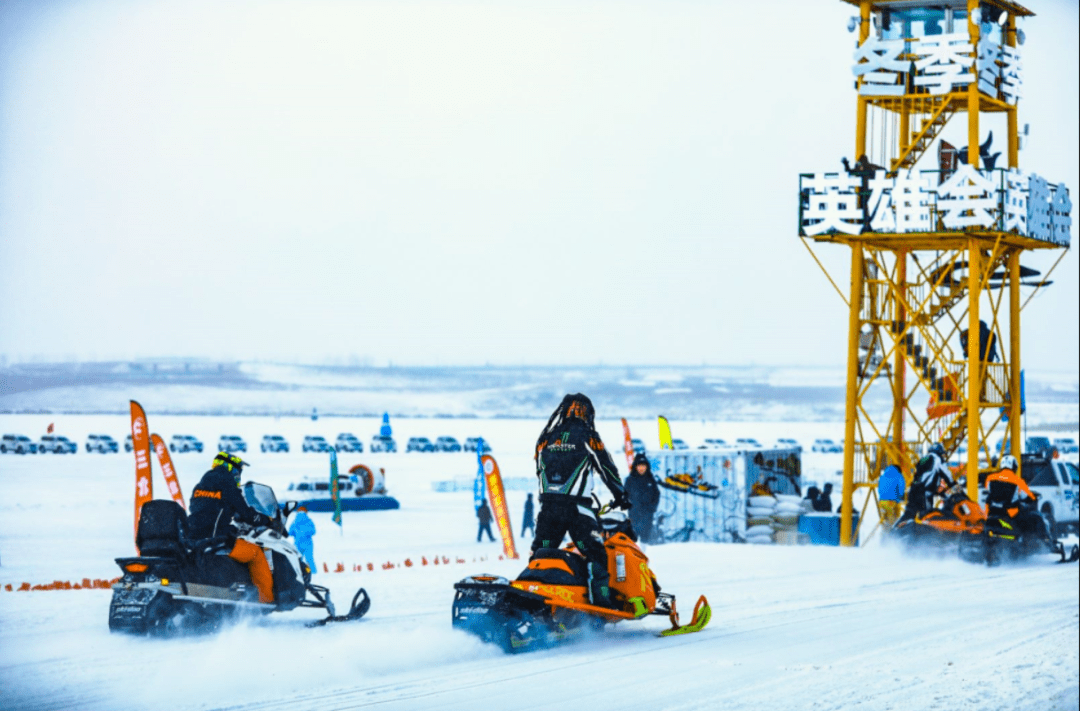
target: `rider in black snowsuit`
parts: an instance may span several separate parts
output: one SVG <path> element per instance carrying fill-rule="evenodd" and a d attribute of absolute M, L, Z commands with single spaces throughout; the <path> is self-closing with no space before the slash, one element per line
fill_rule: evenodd
<path fill-rule="evenodd" d="M 536 445 L 535 456 L 540 487 L 540 507 L 532 549 L 533 553 L 542 548 L 558 548 L 567 532 L 588 563 L 589 583 L 589 598 L 592 605 L 610 607 L 613 603 L 610 597 L 607 557 L 599 521 L 590 498 L 594 482 L 592 475 L 597 474 L 614 496 L 615 506 L 625 508 L 628 504 L 622 483 L 615 466 L 594 427 L 594 411 L 591 401 L 582 394 L 566 395 L 549 420 Z"/>
<path fill-rule="evenodd" d="M 231 548 L 229 557 L 247 566 L 253 582 L 258 591 L 259 603 L 270 604 L 274 603 L 273 576 L 264 552 L 258 545 L 237 536 L 237 530 L 230 525 L 232 521 L 256 524 L 260 515 L 245 501 L 240 489 L 241 472 L 246 463 L 236 455 L 222 451 L 213 460 L 212 467 L 202 478 L 193 490 L 187 524 L 188 536 L 193 539 L 222 538 Z"/>
<path fill-rule="evenodd" d="M 229 537 L 235 535 L 229 524 L 234 520 L 252 524 L 256 522 L 256 513 L 246 502 L 237 483 L 240 469 L 230 470 L 226 464 L 216 466 L 205 473 L 192 492 L 187 524 L 187 534 L 192 539 L 206 539 L 221 536 Z"/>
<path fill-rule="evenodd" d="M 652 536 L 653 520 L 660 495 L 659 488 L 653 475 L 648 458 L 644 453 L 638 453 L 634 458 L 630 473 L 625 482 L 625 493 L 631 505 L 629 516 L 635 532 L 641 541 L 650 543 Z"/>
<path fill-rule="evenodd" d="M 932 510 L 935 496 L 943 493 L 954 485 L 946 463 L 944 447 L 939 443 L 934 443 L 926 455 L 919 460 L 913 480 L 908 492 L 907 504 L 901 520 L 913 519 Z"/>

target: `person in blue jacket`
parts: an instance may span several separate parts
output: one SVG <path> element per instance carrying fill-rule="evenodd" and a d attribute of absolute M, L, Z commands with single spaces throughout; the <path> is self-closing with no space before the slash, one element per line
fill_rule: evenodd
<path fill-rule="evenodd" d="M 878 482 L 878 496 L 880 504 L 881 521 L 884 525 L 891 526 L 898 520 L 901 514 L 906 491 L 906 482 L 899 468 L 895 465 L 891 465 L 882 472 Z"/>
<path fill-rule="evenodd" d="M 289 533 L 314 575 L 316 569 L 313 554 L 313 545 L 312 538 L 316 533 L 315 525 L 308 515 L 306 507 L 300 506 L 295 513 L 293 522 L 289 529 Z"/>

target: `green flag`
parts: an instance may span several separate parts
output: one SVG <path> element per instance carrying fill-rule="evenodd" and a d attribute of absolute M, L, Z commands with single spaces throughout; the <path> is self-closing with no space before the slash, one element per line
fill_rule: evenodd
<path fill-rule="evenodd" d="M 330 449 L 330 492 L 334 507 L 333 522 L 340 526 L 342 525 L 342 512 L 338 479 L 339 477 L 336 450 Z"/>

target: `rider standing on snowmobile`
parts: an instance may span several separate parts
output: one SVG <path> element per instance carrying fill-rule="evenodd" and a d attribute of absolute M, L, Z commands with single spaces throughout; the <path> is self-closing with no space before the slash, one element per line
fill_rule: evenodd
<path fill-rule="evenodd" d="M 946 463 L 945 449 L 941 443 L 934 443 L 926 455 L 919 460 L 911 486 L 908 492 L 907 505 L 901 520 L 907 520 L 923 514 L 933 509 L 934 498 L 953 486 L 953 481 Z"/>
<path fill-rule="evenodd" d="M 1049 541 L 1051 537 L 1043 518 L 1036 509 L 1038 499 L 1022 478 L 1015 473 L 1017 466 L 1016 458 L 1011 455 L 1004 455 L 1000 462 L 1001 470 L 987 476 L 984 484 L 989 493 L 992 482 L 1001 482 L 1009 486 L 1005 491 L 1011 490 L 1011 495 L 1006 501 L 995 501 L 988 498 L 988 508 L 996 506 L 1003 508 L 1010 518 L 1014 520 L 1021 531 Z"/>
<path fill-rule="evenodd" d="M 540 507 L 532 549 L 533 554 L 541 548 L 558 548 L 567 532 L 588 563 L 590 603 L 597 606 L 610 607 L 608 561 L 599 521 L 590 498 L 594 485 L 593 474 L 598 475 L 614 496 L 616 507 L 626 508 L 629 504 L 616 468 L 594 427 L 594 407 L 584 394 L 567 394 L 552 415 L 536 443 L 535 456 L 540 487 Z"/>
<path fill-rule="evenodd" d="M 257 523 L 259 514 L 247 504 L 239 489 L 242 468 L 248 464 L 235 455 L 224 451 L 217 453 L 210 470 L 205 473 L 192 492 L 187 525 L 188 536 L 195 540 L 222 537 L 233 543 L 229 557 L 247 566 L 253 582 L 258 590 L 259 602 L 270 604 L 274 602 L 272 574 L 263 551 L 258 545 L 236 537 L 236 531 L 230 524 L 234 520 L 250 524 Z"/>

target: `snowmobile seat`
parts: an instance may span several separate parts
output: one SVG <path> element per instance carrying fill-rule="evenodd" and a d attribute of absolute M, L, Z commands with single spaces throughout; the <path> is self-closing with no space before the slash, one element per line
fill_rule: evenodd
<path fill-rule="evenodd" d="M 177 502 L 170 500 L 150 500 L 141 507 L 136 539 L 137 548 L 142 556 L 184 557 L 188 551 L 184 545 L 186 517 L 184 510 Z"/>
<path fill-rule="evenodd" d="M 562 549 L 540 548 L 532 557 L 527 568 L 518 576 L 518 580 L 537 582 L 556 585 L 585 585 L 588 579 L 587 564 L 586 559 L 581 554 Z"/>

